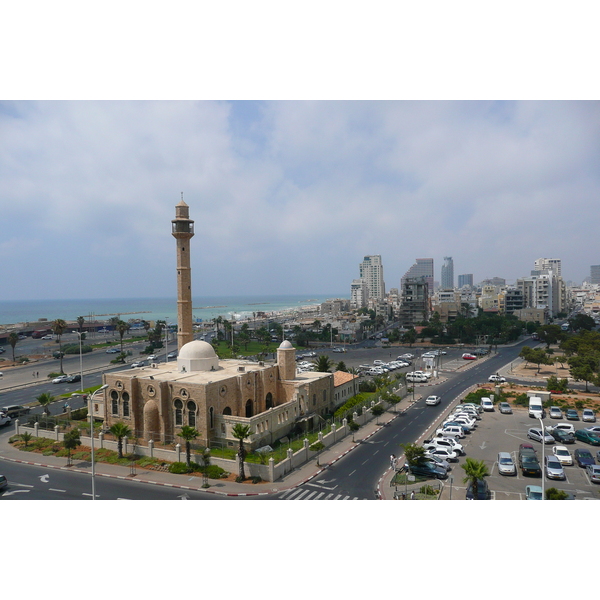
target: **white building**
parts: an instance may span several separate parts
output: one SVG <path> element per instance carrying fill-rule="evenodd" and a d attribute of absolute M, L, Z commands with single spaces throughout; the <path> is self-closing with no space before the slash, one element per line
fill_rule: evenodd
<path fill-rule="evenodd" d="M 364 257 L 363 262 L 361 262 L 359 266 L 360 276 L 366 283 L 369 289 L 369 294 L 371 298 L 375 298 L 379 300 L 383 300 L 385 296 L 385 285 L 383 275 L 383 269 L 381 255 L 369 255 Z"/>

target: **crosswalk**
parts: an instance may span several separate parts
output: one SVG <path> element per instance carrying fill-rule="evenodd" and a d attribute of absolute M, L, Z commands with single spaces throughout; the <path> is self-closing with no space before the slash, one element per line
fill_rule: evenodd
<path fill-rule="evenodd" d="M 329 493 L 322 491 L 299 488 L 287 490 L 280 496 L 280 499 L 289 500 L 359 500 L 358 496 L 352 498 L 348 495 Z"/>

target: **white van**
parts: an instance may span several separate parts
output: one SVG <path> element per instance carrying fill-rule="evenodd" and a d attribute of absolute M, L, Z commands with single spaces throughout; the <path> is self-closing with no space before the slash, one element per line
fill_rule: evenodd
<path fill-rule="evenodd" d="M 545 415 L 542 404 L 542 400 L 538 397 L 533 396 L 529 398 L 529 418 L 543 418 Z"/>

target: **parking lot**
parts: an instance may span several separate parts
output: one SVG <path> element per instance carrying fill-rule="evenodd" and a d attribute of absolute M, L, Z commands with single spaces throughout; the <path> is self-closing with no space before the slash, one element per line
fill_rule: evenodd
<path fill-rule="evenodd" d="M 501 414 L 496 406 L 494 412 L 483 412 L 475 430 L 460 440 L 466 452 L 466 456 L 479 460 L 484 460 L 491 475 L 487 479 L 489 487 L 492 492 L 492 499 L 501 500 L 519 500 L 525 498 L 525 486 L 530 485 L 541 486 L 541 477 L 523 476 L 518 466 L 518 451 L 520 443 L 530 443 L 536 450 L 539 461 L 543 465 L 541 443 L 528 439 L 527 432 L 529 428 L 539 426 L 539 421 L 529 418 L 527 409 L 513 407 L 513 414 Z M 545 480 L 545 488 L 553 487 L 570 492 L 578 499 L 600 499 L 600 485 L 591 483 L 585 470 L 575 465 L 563 467 L 567 480 Z M 458 463 L 454 463 L 449 475 L 443 497 L 447 499 L 465 499 L 466 486 L 463 482 L 464 472 L 460 465 L 464 463 L 466 457 L 462 456 Z M 517 474 L 512 476 L 499 475 L 497 464 L 497 454 L 502 451 L 510 453 L 517 467 Z M 585 448 L 591 452 L 594 457 L 600 448 L 577 441 L 566 446 L 573 456 L 575 448 Z M 590 423 L 573 422 L 575 429 L 586 428 Z M 545 418 L 544 425 L 556 424 L 557 420 Z M 552 453 L 552 444 L 546 444 L 544 453 Z"/>

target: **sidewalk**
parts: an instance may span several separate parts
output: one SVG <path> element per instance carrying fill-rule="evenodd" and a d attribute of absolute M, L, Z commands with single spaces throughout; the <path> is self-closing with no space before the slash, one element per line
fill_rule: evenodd
<path fill-rule="evenodd" d="M 136 473 L 132 475 L 129 467 L 95 462 L 95 476 L 102 477 L 136 480 L 140 482 L 225 496 L 252 496 L 273 494 L 296 487 L 314 478 L 396 418 L 400 418 L 402 413 L 413 404 L 412 394 L 379 417 L 362 426 L 354 435 L 354 443 L 351 435 L 346 435 L 343 439 L 319 453 L 318 457 L 319 467 L 316 457 L 287 474 L 283 479 L 273 482 L 267 482 L 255 484 L 209 479 L 210 488 L 202 489 L 202 476 L 198 474 L 177 475 L 166 472 L 136 468 Z M 10 435 L 1 435 L 0 440 L 0 465 L 2 460 L 51 468 L 91 474 L 91 463 L 74 461 L 72 467 L 66 467 L 67 458 L 25 452 L 15 449 L 8 441 Z M 415 402 L 421 398 L 420 394 L 415 394 Z"/>

